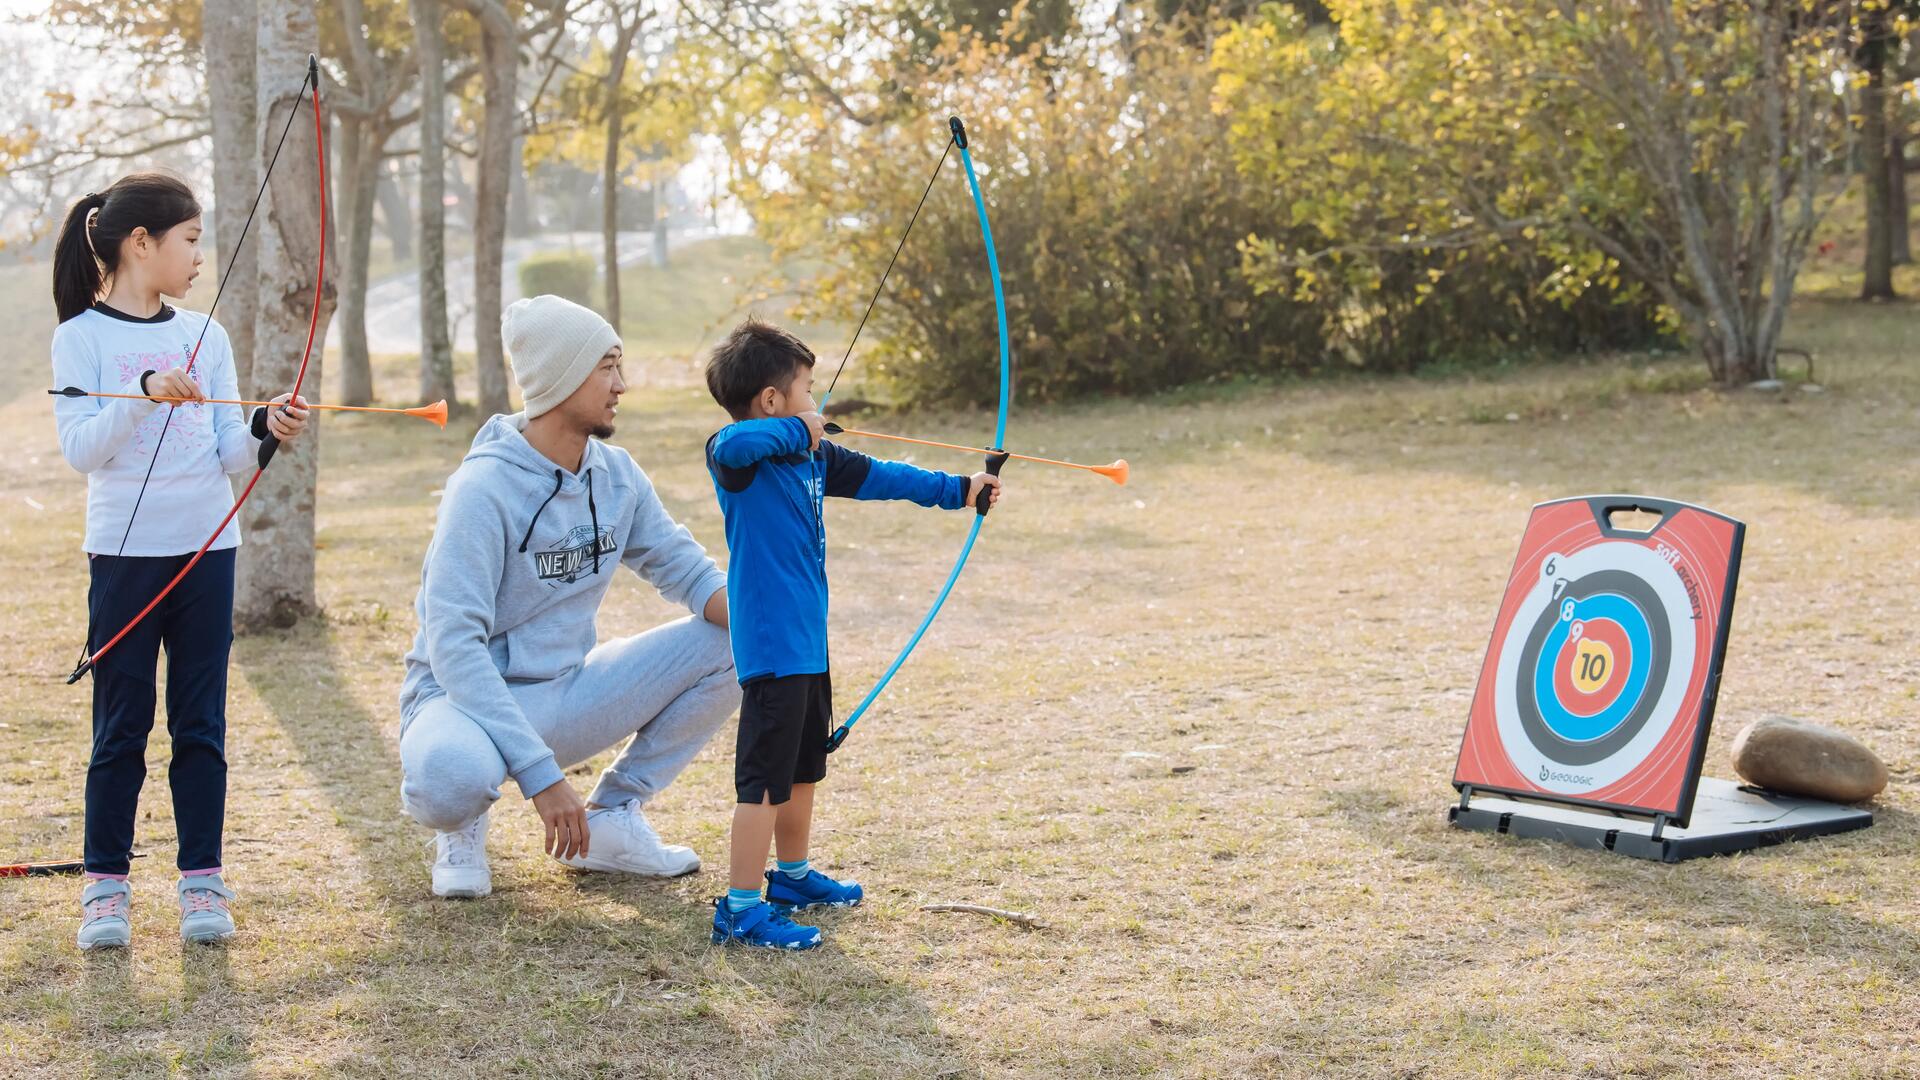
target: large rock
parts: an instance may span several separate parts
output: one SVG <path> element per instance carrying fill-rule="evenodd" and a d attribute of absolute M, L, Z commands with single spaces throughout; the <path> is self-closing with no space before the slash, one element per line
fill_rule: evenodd
<path fill-rule="evenodd" d="M 1889 771 L 1873 751 L 1849 735 L 1828 727 L 1777 716 L 1753 722 L 1737 734 L 1731 752 L 1735 771 L 1750 784 L 1780 792 L 1846 803 L 1866 801 L 1887 787 Z"/>

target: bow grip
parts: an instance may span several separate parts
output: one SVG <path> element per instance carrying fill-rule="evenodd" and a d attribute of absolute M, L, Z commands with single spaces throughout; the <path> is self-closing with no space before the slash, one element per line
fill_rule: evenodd
<path fill-rule="evenodd" d="M 269 431 L 262 441 L 257 454 L 257 463 L 259 468 L 264 470 L 273 458 L 281 441 Z"/>
<path fill-rule="evenodd" d="M 826 742 L 824 748 L 824 753 L 831 754 L 844 742 L 850 732 L 850 728 L 843 724 L 834 731 Z"/>
<path fill-rule="evenodd" d="M 961 118 L 957 116 L 950 116 L 949 123 L 949 128 L 955 143 L 962 150 L 968 149 L 968 141 L 966 132 Z"/>
<path fill-rule="evenodd" d="M 1011 458 L 1007 452 L 997 450 L 986 457 L 986 473 L 998 477 L 1002 466 Z M 990 487 L 984 486 L 976 497 L 976 509 L 978 516 L 985 517 L 991 508 Z"/>

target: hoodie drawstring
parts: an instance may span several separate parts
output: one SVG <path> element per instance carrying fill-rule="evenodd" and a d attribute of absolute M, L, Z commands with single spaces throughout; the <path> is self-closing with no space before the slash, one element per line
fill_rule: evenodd
<path fill-rule="evenodd" d="M 525 553 L 528 548 L 532 532 L 545 508 L 559 493 L 561 489 L 563 473 L 561 469 L 555 468 L 554 473 L 555 484 L 553 490 L 541 504 L 534 515 L 518 548 L 520 553 Z"/>
<path fill-rule="evenodd" d="M 590 517 L 592 528 L 590 544 L 593 555 L 595 575 L 600 572 L 600 553 L 598 549 L 598 530 L 597 509 L 594 502 L 593 483 L 593 470 L 589 467 L 586 471 L 586 478 Z"/>

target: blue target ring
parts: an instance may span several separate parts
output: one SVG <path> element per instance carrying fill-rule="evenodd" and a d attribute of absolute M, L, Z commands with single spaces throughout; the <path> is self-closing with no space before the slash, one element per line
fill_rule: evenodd
<path fill-rule="evenodd" d="M 1574 744 L 1590 743 L 1612 734 L 1631 718 L 1649 683 L 1649 666 L 1644 659 L 1652 655 L 1652 637 L 1645 613 L 1629 599 L 1614 593 L 1598 593 L 1584 597 L 1563 599 L 1558 609 L 1558 615 L 1536 653 L 1533 676 L 1533 694 L 1540 720 L 1556 737 Z M 1554 666 L 1567 644 L 1571 626 L 1577 622 L 1596 622 L 1606 620 L 1624 629 L 1631 646 L 1631 660 L 1622 688 L 1607 707 L 1589 715 L 1578 714 L 1561 701 L 1556 686 Z"/>

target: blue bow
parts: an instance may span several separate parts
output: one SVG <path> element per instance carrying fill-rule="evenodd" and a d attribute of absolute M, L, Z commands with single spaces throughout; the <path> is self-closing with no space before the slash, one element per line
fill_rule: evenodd
<path fill-rule="evenodd" d="M 996 426 L 986 470 L 996 476 L 1007 459 L 1004 448 L 1011 389 L 1011 360 L 1008 325 L 1001 276 L 988 216 L 970 155 L 968 138 L 962 120 L 957 115 L 949 119 L 950 139 L 888 265 L 852 340 L 856 340 L 884 287 L 887 278 L 950 151 L 958 147 L 980 226 L 991 276 L 998 328 L 1000 385 Z M 990 506 L 990 492 L 984 487 L 976 498 L 976 511 L 965 541 L 941 589 L 909 640 L 826 743 L 828 754 L 842 745 L 856 722 L 867 712 L 925 635 L 953 589 L 975 545 Z M 823 411 L 839 375 L 838 369 L 820 405 Z M 854 345 L 851 340 L 840 366 L 842 371 Z"/>

